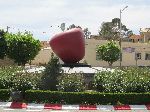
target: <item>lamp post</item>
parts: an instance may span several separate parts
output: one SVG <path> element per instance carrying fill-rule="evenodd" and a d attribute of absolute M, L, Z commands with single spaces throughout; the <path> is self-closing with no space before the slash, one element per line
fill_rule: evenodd
<path fill-rule="evenodd" d="M 120 37 L 119 41 L 120 51 L 121 49 L 120 54 L 120 66 L 121 68 L 122 55 L 122 49 L 121 44 L 122 32 L 122 23 L 121 25 L 122 17 L 122 12 L 129 6 L 126 6 L 122 9 L 120 9 Z"/>

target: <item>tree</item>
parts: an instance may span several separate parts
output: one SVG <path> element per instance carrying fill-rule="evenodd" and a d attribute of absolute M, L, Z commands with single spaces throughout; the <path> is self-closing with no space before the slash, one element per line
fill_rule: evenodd
<path fill-rule="evenodd" d="M 80 29 L 84 30 L 83 31 L 84 35 L 84 36 L 86 39 L 90 38 L 91 33 L 88 28 L 85 28 L 83 29 L 82 28 L 81 26 L 77 26 L 73 24 L 71 25 L 66 29 L 69 30 L 75 28 L 80 28 Z"/>
<path fill-rule="evenodd" d="M 63 32 L 65 31 L 65 23 L 61 23 L 60 27 Z"/>
<path fill-rule="evenodd" d="M 100 29 L 99 34 L 102 38 L 104 38 L 108 40 L 118 40 L 120 37 L 120 19 L 119 18 L 115 18 L 110 22 L 103 22 Z M 121 30 L 122 34 L 123 37 L 128 37 L 132 35 L 134 33 L 126 27 L 126 26 L 121 23 L 122 32 Z"/>
<path fill-rule="evenodd" d="M 29 32 L 26 31 L 25 33 L 18 32 L 17 34 L 7 33 L 6 38 L 7 38 L 8 46 L 8 50 L 7 54 L 9 58 L 14 60 L 17 64 L 18 62 L 18 65 L 24 65 L 29 61 L 33 59 L 34 59 L 34 58 L 38 53 L 39 52 L 41 47 L 40 42 L 39 40 L 35 40 L 33 37 L 33 35 Z"/>
<path fill-rule="evenodd" d="M 120 56 L 120 52 L 121 52 L 119 48 L 116 44 L 115 42 L 111 41 L 106 44 L 99 46 L 101 45 L 98 46 L 96 51 L 102 60 L 107 61 L 110 67 L 111 66 L 112 66 L 113 63 L 118 60 Z"/>
<path fill-rule="evenodd" d="M 132 34 L 133 36 L 133 34 L 132 30 L 129 30 L 126 26 L 121 23 L 121 27 L 122 31 L 121 32 L 122 32 L 122 36 L 125 37 L 130 37 Z M 114 25 L 116 30 L 114 31 L 119 32 L 120 32 L 120 20 L 119 18 L 115 18 L 113 20 L 112 18 L 113 27 Z"/>
<path fill-rule="evenodd" d="M 86 39 L 90 38 L 91 33 L 88 28 L 86 28 L 82 31 L 84 32 L 84 36 Z"/>
<path fill-rule="evenodd" d="M 79 26 L 77 26 L 73 24 L 72 24 L 66 29 L 69 30 L 74 28 L 78 28 L 83 29 Z"/>
<path fill-rule="evenodd" d="M 46 66 L 46 69 L 44 71 L 44 75 L 42 77 L 42 87 L 41 85 L 42 89 L 47 90 L 49 90 L 56 91 L 57 89 L 56 85 L 58 84 L 57 78 L 58 78 L 59 75 L 60 77 L 61 67 L 61 66 L 59 62 L 59 58 L 55 57 L 53 53 L 51 55 L 51 59 L 50 60 Z"/>
<path fill-rule="evenodd" d="M 0 30 L 0 59 L 4 59 L 5 55 L 6 57 L 7 47 L 7 42 L 5 36 L 6 32 L 5 32 L 2 30 Z"/>
<path fill-rule="evenodd" d="M 100 32 L 99 33 L 99 34 L 101 37 L 106 39 L 109 40 L 114 39 L 112 38 L 116 37 L 114 32 L 113 31 L 112 25 L 113 26 L 111 22 L 103 22 L 101 28 Z M 118 37 L 117 36 L 117 38 L 118 38 Z"/>

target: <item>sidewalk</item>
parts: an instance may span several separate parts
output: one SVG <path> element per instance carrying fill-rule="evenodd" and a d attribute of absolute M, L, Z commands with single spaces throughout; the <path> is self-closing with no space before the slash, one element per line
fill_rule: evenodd
<path fill-rule="evenodd" d="M 0 102 L 0 107 L 14 109 L 44 109 L 59 110 L 101 110 L 105 111 L 109 110 L 107 111 L 120 110 L 150 110 L 150 105 L 120 105 L 116 106 L 112 105 L 69 105 L 53 104 L 39 104 L 31 103 L 25 104 L 27 103 L 13 102 Z"/>

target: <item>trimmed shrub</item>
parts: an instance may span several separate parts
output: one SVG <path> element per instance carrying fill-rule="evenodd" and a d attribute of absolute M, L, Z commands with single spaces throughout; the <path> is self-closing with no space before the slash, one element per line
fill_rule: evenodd
<path fill-rule="evenodd" d="M 21 67 L 12 66 L 8 66 L 6 67 L 0 67 L 0 89 L 10 89 L 14 91 L 24 91 L 30 89 L 38 89 L 39 87 L 39 83 L 41 79 L 42 74 L 34 73 L 30 73 L 24 72 L 26 73 L 21 72 L 23 71 L 23 68 Z"/>
<path fill-rule="evenodd" d="M 32 90 L 27 90 L 25 96 L 26 101 L 29 102 L 47 103 L 52 103 L 69 104 L 98 104 L 105 105 L 109 104 L 115 105 L 119 102 L 123 104 L 133 104 L 131 105 L 149 104 L 150 102 L 150 93 L 108 93 L 90 92 L 66 92 L 50 91 Z"/>
<path fill-rule="evenodd" d="M 68 92 L 80 92 L 85 90 L 84 79 L 83 74 L 71 73 L 73 74 L 64 74 L 66 73 L 62 74 L 62 75 L 58 77 L 58 82 L 59 82 L 57 86 L 57 88 L 59 91 Z"/>
<path fill-rule="evenodd" d="M 25 90 L 34 89 L 32 90 L 37 89 L 35 90 L 39 89 L 39 83 L 41 79 L 42 75 L 43 74 L 37 73 L 16 73 L 18 74 L 14 75 L 12 83 L 12 90 L 15 91 L 20 91 L 24 92 Z"/>
<path fill-rule="evenodd" d="M 10 97 L 10 90 L 8 89 L 0 89 L 0 101 L 8 101 Z"/>
<path fill-rule="evenodd" d="M 94 76 L 94 85 L 96 90 L 102 92 L 107 92 L 112 93 L 110 92 L 119 93 L 117 92 L 121 93 L 128 92 L 126 93 L 133 92 L 139 93 L 144 92 L 150 92 L 150 70 L 146 68 L 125 68 L 121 70 L 116 69 L 114 72 L 107 71 L 103 71 L 98 73 Z"/>
<path fill-rule="evenodd" d="M 10 89 L 12 86 L 14 77 L 17 72 L 23 70 L 22 67 L 10 66 L 4 66 L 0 67 L 0 89 Z"/>
<path fill-rule="evenodd" d="M 125 91 L 123 85 L 124 85 L 124 81 L 122 76 L 123 74 L 123 72 L 121 71 L 115 70 L 114 72 L 108 71 L 102 71 L 98 73 L 94 76 L 94 85 L 97 91 L 102 92 L 108 92 L 106 93 L 113 92 L 123 92 Z"/>
<path fill-rule="evenodd" d="M 125 85 L 124 88 L 126 89 L 125 92 L 135 92 L 139 93 L 144 92 L 150 92 L 150 69 L 146 67 L 142 68 L 137 68 L 139 67 L 135 68 L 131 68 L 131 67 L 129 68 L 125 68 L 123 69 L 124 73 L 123 75 L 124 75 L 125 84 L 123 85 Z"/>

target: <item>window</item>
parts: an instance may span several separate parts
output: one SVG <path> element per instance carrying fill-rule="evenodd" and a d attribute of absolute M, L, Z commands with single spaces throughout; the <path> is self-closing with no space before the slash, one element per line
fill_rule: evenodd
<path fill-rule="evenodd" d="M 137 60 L 141 59 L 141 53 L 135 53 L 135 60 Z"/>
<path fill-rule="evenodd" d="M 133 41 L 132 39 L 133 43 L 135 42 L 134 38 Z"/>
<path fill-rule="evenodd" d="M 129 42 L 132 42 L 132 39 L 129 39 Z"/>
<path fill-rule="evenodd" d="M 145 60 L 150 60 L 150 53 L 146 53 L 145 56 Z"/>

